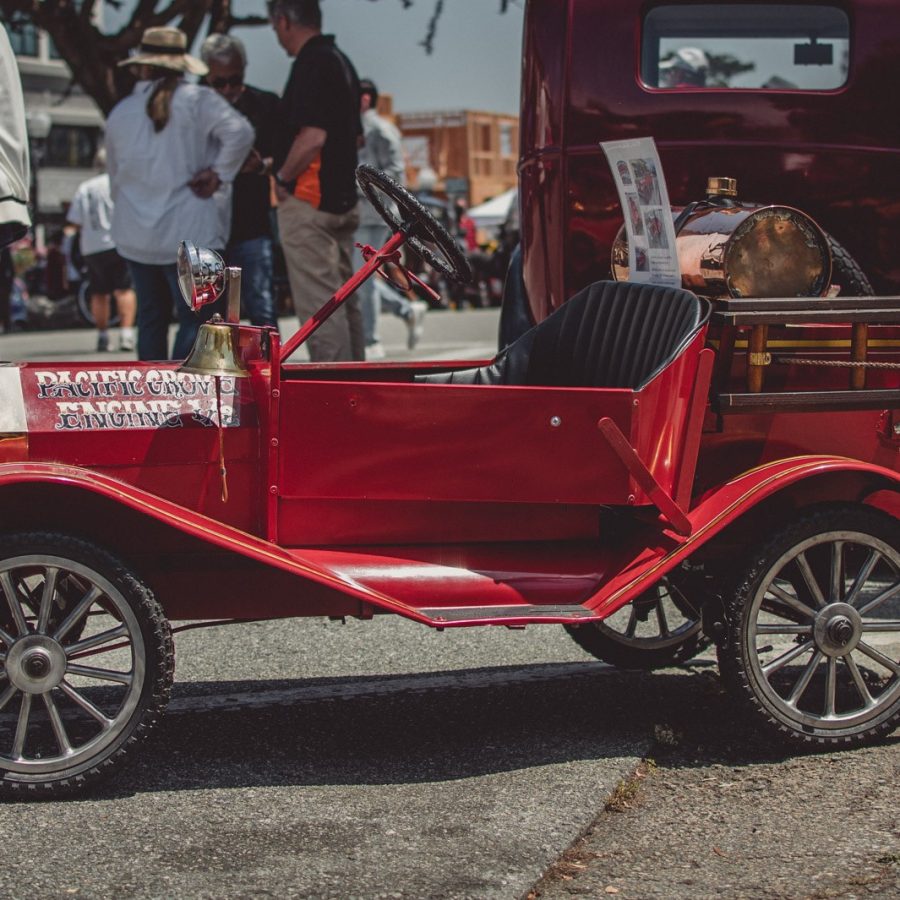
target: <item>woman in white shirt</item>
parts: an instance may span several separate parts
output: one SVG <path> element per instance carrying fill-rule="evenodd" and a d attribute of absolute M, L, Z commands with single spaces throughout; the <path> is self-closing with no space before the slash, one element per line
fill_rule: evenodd
<path fill-rule="evenodd" d="M 209 306 L 197 317 L 182 300 L 178 286 L 175 262 L 179 243 L 184 240 L 222 251 L 227 241 L 227 218 L 221 208 L 230 204 L 230 185 L 253 146 L 254 132 L 248 121 L 212 89 L 182 81 L 184 73 L 206 74 L 206 65 L 186 53 L 186 34 L 172 27 L 146 29 L 139 53 L 120 65 L 140 65 L 139 79 L 131 95 L 119 102 L 109 116 L 106 133 L 107 167 L 110 176 L 114 206 L 112 232 L 119 254 L 128 261 L 138 302 L 138 357 L 142 360 L 168 359 L 168 330 L 174 305 L 179 325 L 171 358 L 182 359 L 189 354 L 201 321 L 214 312 Z"/>
<path fill-rule="evenodd" d="M 5 27 L 0 24 L 0 248 L 12 243 L 25 235 L 31 223 L 28 211 L 30 172 L 23 96 L 18 68 Z"/>

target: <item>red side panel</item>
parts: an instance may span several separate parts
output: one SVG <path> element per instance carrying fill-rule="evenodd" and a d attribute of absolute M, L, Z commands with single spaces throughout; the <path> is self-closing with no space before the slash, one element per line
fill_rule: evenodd
<path fill-rule="evenodd" d="M 279 540 L 284 546 L 560 539 L 596 536 L 596 514 L 586 515 L 584 508 L 603 505 L 640 506 L 649 502 L 597 427 L 601 419 L 610 418 L 628 439 L 666 492 L 673 493 L 702 334 L 698 334 L 690 347 L 643 390 L 473 386 L 432 384 L 283 381 L 279 444 L 284 449 L 279 480 Z"/>

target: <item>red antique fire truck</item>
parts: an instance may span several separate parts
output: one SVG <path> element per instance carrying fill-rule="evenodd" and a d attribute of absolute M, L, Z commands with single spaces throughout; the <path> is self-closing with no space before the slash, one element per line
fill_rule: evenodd
<path fill-rule="evenodd" d="M 791 206 L 741 201 L 728 177 L 679 195 L 678 252 L 688 290 L 591 276 L 595 265 L 628 279 L 614 244 L 622 219 L 605 167 L 589 157 L 602 137 L 587 127 L 594 108 L 562 75 L 602 59 L 579 50 L 587 29 L 572 30 L 568 55 L 547 53 L 535 19 L 527 26 L 526 91 L 534 114 L 522 130 L 547 142 L 522 162 L 525 281 L 535 326 L 484 362 L 294 363 L 291 354 L 357 287 L 380 268 L 403 280 L 398 249 L 405 243 L 448 278 L 466 279 L 468 266 L 451 237 L 406 190 L 366 166 L 357 175 L 366 195 L 392 227 L 392 238 L 283 346 L 276 331 L 238 324 L 240 274 L 203 249 L 184 244 L 178 257 L 182 291 L 195 308 L 227 292 L 229 318 L 202 326 L 194 351 L 184 363 L 29 363 L 0 365 L 0 735 L 0 793 L 23 796 L 76 792 L 122 762 L 163 712 L 174 674 L 172 621 L 217 622 L 299 616 L 360 617 L 391 612 L 436 629 L 481 626 L 562 626 L 592 655 L 620 666 L 650 668 L 685 661 L 711 640 L 736 707 L 773 738 L 808 747 L 849 747 L 884 737 L 900 725 L 900 298 L 834 294 L 831 242 L 813 219 Z M 553 144 L 563 96 L 582 103 L 585 147 Z M 572 250 L 575 233 L 604 238 L 604 257 L 579 258 Z M 644 123 L 632 102 L 603 110 L 609 121 Z M 569 12 L 592 5 L 534 0 L 528 8 Z M 707 117 L 711 135 L 724 128 L 725 106 Z M 631 96 L 634 68 L 619 74 L 623 99 Z M 802 46 L 830 43 L 832 36 L 802 36 Z M 800 59 L 825 59 L 822 49 L 804 49 Z"/>
<path fill-rule="evenodd" d="M 239 275 L 211 254 L 185 244 L 179 262 L 184 295 L 198 307 L 229 285 L 230 321 L 203 325 L 193 353 L 184 364 L 28 363 L 0 367 L 0 496 L 6 525 L 0 543 L 0 784 L 6 793 L 71 792 L 115 765 L 154 723 L 164 707 L 174 673 L 170 621 L 397 614 L 431 627 L 563 625 L 588 651 L 619 664 L 653 666 L 688 658 L 705 637 L 716 641 L 723 674 L 740 702 L 762 727 L 801 744 L 849 746 L 888 734 L 900 720 L 900 563 L 897 352 L 871 336 L 900 318 L 897 299 L 704 299 L 689 291 L 623 282 L 599 282 L 587 287 L 493 360 L 471 363 L 300 364 L 290 355 L 355 288 L 407 242 L 450 277 L 467 277 L 467 264 L 452 239 L 409 194 L 379 173 L 363 167 L 359 177 L 368 196 L 395 228 L 393 236 L 314 318 L 282 347 L 275 331 L 236 323 Z M 778 336 L 793 328 L 835 331 L 829 347 L 786 349 L 791 357 L 769 366 Z M 472 464 L 447 468 L 443 460 L 465 456 Z"/>

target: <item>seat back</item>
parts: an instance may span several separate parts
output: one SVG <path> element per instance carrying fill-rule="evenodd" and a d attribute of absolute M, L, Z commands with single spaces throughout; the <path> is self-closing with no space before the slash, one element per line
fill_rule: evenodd
<path fill-rule="evenodd" d="M 620 388 L 640 389 L 672 360 L 708 317 L 709 305 L 688 291 L 658 286 L 624 282 L 598 282 L 586 287 L 534 329 L 534 338 L 530 349 L 525 383 L 535 385 Z"/>
<path fill-rule="evenodd" d="M 673 360 L 709 317 L 709 304 L 688 291 L 653 285 L 607 281 L 592 284 L 575 295 L 560 308 L 513 343 L 487 367 L 417 376 L 419 381 L 463 384 L 511 384 L 541 386 L 618 388 L 640 389 Z"/>

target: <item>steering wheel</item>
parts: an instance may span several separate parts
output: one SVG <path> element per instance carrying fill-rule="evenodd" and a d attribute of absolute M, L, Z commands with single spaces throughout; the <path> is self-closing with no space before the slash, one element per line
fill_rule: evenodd
<path fill-rule="evenodd" d="M 368 165 L 360 165 L 356 171 L 356 179 L 365 196 L 394 233 L 402 230 L 406 235 L 407 243 L 432 267 L 451 280 L 462 283 L 469 283 L 473 277 L 471 265 L 454 239 L 449 233 L 410 192 L 384 173 Z M 394 211 L 392 204 L 395 204 L 398 212 Z"/>

